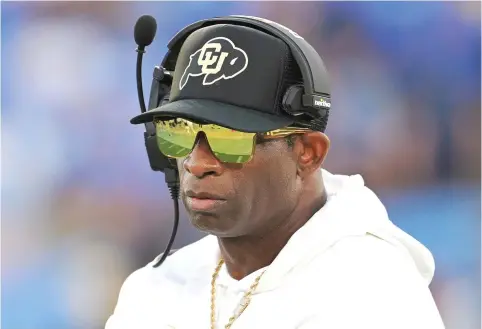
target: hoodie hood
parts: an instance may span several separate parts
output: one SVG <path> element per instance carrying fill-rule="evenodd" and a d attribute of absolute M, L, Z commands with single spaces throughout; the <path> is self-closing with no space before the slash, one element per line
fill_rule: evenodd
<path fill-rule="evenodd" d="M 264 285 L 258 287 L 259 292 L 273 289 L 281 284 L 285 276 L 313 260 L 342 239 L 348 237 L 371 234 L 403 250 L 413 260 L 418 272 L 428 285 L 432 281 L 435 267 L 433 256 L 429 250 L 414 238 L 393 224 L 390 220 L 385 207 L 375 193 L 365 186 L 363 178 L 359 175 L 334 175 L 322 169 L 322 176 L 328 196 L 325 206 L 321 209 L 300 229 L 294 234 L 275 260 L 268 268 L 264 276 Z"/>

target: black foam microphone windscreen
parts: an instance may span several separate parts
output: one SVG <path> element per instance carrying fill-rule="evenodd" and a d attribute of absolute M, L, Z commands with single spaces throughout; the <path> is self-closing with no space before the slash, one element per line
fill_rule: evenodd
<path fill-rule="evenodd" d="M 135 41 L 137 45 L 143 48 L 151 44 L 155 36 L 157 28 L 157 23 L 154 17 L 147 15 L 142 15 L 137 21 L 135 25 L 134 31 L 134 35 Z"/>

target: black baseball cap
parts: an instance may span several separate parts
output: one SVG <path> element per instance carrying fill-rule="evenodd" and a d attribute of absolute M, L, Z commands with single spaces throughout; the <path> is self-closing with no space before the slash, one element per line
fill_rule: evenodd
<path fill-rule="evenodd" d="M 212 123 L 240 131 L 251 132 L 264 132 L 288 126 L 295 122 L 295 118 L 282 110 L 282 99 L 288 87 L 297 84 L 302 85 L 301 74 L 288 46 L 280 39 L 250 27 L 226 24 L 218 24 L 196 30 L 186 39 L 180 51 L 176 65 L 168 103 L 139 115 L 130 120 L 132 124 L 151 122 L 155 117 L 168 118 L 172 117 L 189 119 L 194 121 Z"/>

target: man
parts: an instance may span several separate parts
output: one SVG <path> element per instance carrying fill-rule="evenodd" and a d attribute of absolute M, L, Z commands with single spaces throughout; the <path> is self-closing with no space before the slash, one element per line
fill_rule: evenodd
<path fill-rule="evenodd" d="M 177 251 L 159 267 L 153 267 L 154 261 L 130 275 L 121 289 L 116 309 L 106 324 L 106 329 L 197 328 L 349 329 L 358 328 L 383 329 L 440 329 L 444 327 L 428 286 L 434 274 L 434 262 L 431 254 L 424 246 L 392 224 L 383 205 L 359 175 L 351 176 L 334 175 L 321 168 L 331 144 L 325 132 L 327 119 L 307 121 L 303 124 L 266 128 L 271 124 L 287 120 L 280 106 L 284 93 L 290 86 L 302 83 L 301 74 L 286 44 L 277 38 L 252 28 L 220 24 L 202 28 L 192 33 L 183 44 L 175 70 L 169 103 L 160 107 L 152 118 L 156 123 L 159 149 L 166 155 L 177 159 L 182 199 L 192 224 L 208 236 Z M 202 70 L 195 65 L 207 61 L 211 70 Z M 222 52 L 223 47 L 229 48 L 231 52 Z"/>

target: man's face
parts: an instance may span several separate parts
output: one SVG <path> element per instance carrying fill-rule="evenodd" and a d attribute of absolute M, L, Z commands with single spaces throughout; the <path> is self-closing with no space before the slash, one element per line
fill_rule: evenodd
<path fill-rule="evenodd" d="M 202 231 L 221 237 L 236 237 L 246 235 L 262 234 L 276 226 L 293 211 L 297 203 L 301 190 L 301 183 L 297 173 L 297 163 L 295 154 L 285 139 L 272 140 L 256 145 L 255 152 L 251 161 L 244 164 L 229 164 L 220 162 L 213 154 L 204 134 L 200 133 L 195 146 L 191 154 L 185 158 L 178 159 L 181 189 L 181 196 L 192 224 Z"/>

